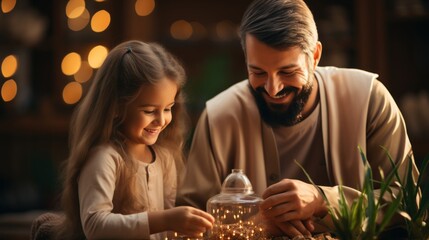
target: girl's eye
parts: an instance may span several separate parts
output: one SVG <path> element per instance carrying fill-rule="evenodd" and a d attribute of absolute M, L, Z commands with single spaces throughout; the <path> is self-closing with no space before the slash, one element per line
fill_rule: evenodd
<path fill-rule="evenodd" d="M 166 108 L 168 109 L 164 109 L 165 112 L 171 112 L 171 108 Z"/>
<path fill-rule="evenodd" d="M 143 110 L 144 113 L 148 114 L 152 114 L 156 111 Z"/>

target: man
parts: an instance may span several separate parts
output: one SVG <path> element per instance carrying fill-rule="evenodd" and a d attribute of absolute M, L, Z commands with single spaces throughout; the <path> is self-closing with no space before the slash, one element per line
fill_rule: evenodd
<path fill-rule="evenodd" d="M 310 183 L 295 161 L 302 165 L 314 181 L 326 195 L 334 207 L 339 201 L 338 185 L 343 185 L 346 196 L 350 202 L 360 194 L 364 176 L 364 166 L 357 147 L 362 147 L 372 168 L 375 179 L 380 180 L 379 167 L 386 173 L 391 172 L 391 166 L 381 145 L 387 149 L 397 164 L 401 163 L 399 170 L 402 174 L 412 152 L 404 121 L 398 108 L 388 91 L 377 79 L 378 75 L 359 70 L 317 66 L 322 55 L 322 45 L 319 41 L 316 26 L 311 12 L 302 0 L 256 0 L 249 6 L 242 19 L 240 34 L 248 71 L 248 80 L 237 83 L 208 101 L 197 125 L 187 163 L 187 171 L 179 188 L 177 205 L 190 205 L 205 209 L 207 200 L 220 192 L 222 182 L 234 167 L 243 169 L 253 185 L 254 191 L 265 199 L 260 206 L 263 215 L 269 220 L 271 233 L 291 236 L 307 235 L 316 230 L 314 223 L 329 224 L 329 214 L 319 190 Z"/>

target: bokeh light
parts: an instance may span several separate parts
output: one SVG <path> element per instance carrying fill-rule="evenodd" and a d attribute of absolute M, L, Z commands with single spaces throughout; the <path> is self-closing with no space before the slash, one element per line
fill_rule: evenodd
<path fill-rule="evenodd" d="M 153 0 L 137 0 L 135 4 L 135 10 L 138 16 L 146 16 L 150 15 L 153 11 L 155 7 L 155 1 Z"/>
<path fill-rule="evenodd" d="M 66 13 L 67 17 L 72 19 L 77 18 L 83 14 L 85 10 L 85 1 L 83 0 L 69 0 L 69 1 L 66 6 Z"/>
<path fill-rule="evenodd" d="M 82 83 L 83 83 L 87 81 L 92 77 L 93 71 L 93 70 L 87 61 L 82 61 L 82 63 L 80 69 L 74 74 L 74 78 L 77 82 Z"/>
<path fill-rule="evenodd" d="M 6 102 L 12 101 L 15 97 L 17 94 L 17 86 L 16 82 L 12 79 L 8 79 L 2 86 L 1 91 L 1 95 L 2 99 Z"/>
<path fill-rule="evenodd" d="M 64 87 L 63 92 L 63 101 L 67 104 L 74 104 L 78 102 L 81 99 L 82 95 L 82 87 L 80 83 L 76 82 L 70 82 Z"/>
<path fill-rule="evenodd" d="M 170 30 L 171 36 L 175 39 L 181 40 L 185 40 L 189 39 L 192 35 L 193 31 L 192 25 L 187 21 L 183 20 L 177 20 L 171 25 Z"/>
<path fill-rule="evenodd" d="M 108 12 L 104 10 L 100 10 L 94 14 L 91 20 L 91 29 L 95 32 L 102 32 L 107 29 L 110 24 L 111 19 L 110 16 L 109 12 Z"/>
<path fill-rule="evenodd" d="M 222 21 L 217 23 L 216 26 L 216 33 L 217 37 L 221 40 L 225 40 L 225 41 L 233 39 L 237 37 L 238 36 L 237 32 L 237 28 L 235 24 L 232 22 L 228 20 L 224 20 Z"/>
<path fill-rule="evenodd" d="M 3 13 L 7 13 L 11 12 L 14 8 L 16 4 L 16 0 L 2 0 L 1 3 L 1 9 Z"/>
<path fill-rule="evenodd" d="M 191 38 L 194 40 L 199 40 L 205 38 L 207 34 L 207 30 L 201 23 L 197 22 L 193 21 L 195 22 L 191 22 L 191 25 L 193 30 Z"/>
<path fill-rule="evenodd" d="M 79 31 L 83 29 L 88 25 L 90 17 L 90 15 L 87 9 L 84 10 L 84 11 L 79 17 L 75 18 L 68 18 L 68 26 L 71 30 L 75 31 Z"/>
<path fill-rule="evenodd" d="M 98 45 L 91 49 L 88 55 L 88 62 L 91 67 L 95 69 L 99 68 L 101 66 L 105 59 L 108 53 L 108 49 L 105 47 L 101 45 Z"/>
<path fill-rule="evenodd" d="M 8 78 L 14 75 L 17 70 L 18 66 L 18 62 L 17 58 L 13 55 L 10 55 L 5 58 L 4 59 L 1 65 L 1 69 L 2 75 L 6 78 Z"/>
<path fill-rule="evenodd" d="M 74 74 L 80 69 L 81 65 L 81 57 L 78 53 L 74 52 L 71 52 L 64 57 L 61 64 L 62 73 L 69 76 Z"/>

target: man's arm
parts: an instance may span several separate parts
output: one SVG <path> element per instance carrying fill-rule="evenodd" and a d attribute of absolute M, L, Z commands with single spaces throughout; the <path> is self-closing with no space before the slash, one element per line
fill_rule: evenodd
<path fill-rule="evenodd" d="M 176 202 L 176 206 L 186 205 L 195 207 L 200 209 L 205 210 L 207 201 L 210 197 L 219 193 L 221 189 L 221 181 L 212 150 L 211 145 L 207 114 L 206 109 L 201 115 L 195 130 L 191 147 L 187 161 L 184 173 L 179 184 Z"/>
<path fill-rule="evenodd" d="M 414 161 L 409 157 L 412 153 L 411 146 L 406 131 L 405 123 L 397 106 L 393 99 L 385 87 L 378 81 L 374 81 L 369 103 L 366 134 L 366 155 L 372 169 L 374 180 L 381 181 L 381 177 L 379 171 L 380 167 L 383 171 L 385 176 L 392 171 L 392 167 L 386 153 L 381 146 L 388 150 L 394 161 L 398 166 L 398 172 L 401 178 L 405 179 L 407 165 L 410 160 Z M 322 223 L 332 229 L 333 227 L 329 214 L 327 214 L 325 202 L 321 200 L 320 192 L 311 184 L 291 179 L 286 179 L 276 184 L 271 186 L 265 191 L 262 206 L 266 215 L 279 221 L 288 221 L 296 219 L 306 219 L 314 217 L 322 218 Z M 338 209 L 339 207 L 339 186 L 320 186 L 332 207 Z M 342 189 L 347 201 L 349 205 L 362 193 L 357 189 L 344 186 Z M 375 193 L 376 199 L 380 194 L 379 186 L 375 184 Z M 418 172 L 417 168 L 413 162 L 413 175 L 417 176 Z M 386 194 L 384 200 L 389 201 L 388 194 Z M 397 187 L 392 184 L 392 189 Z M 362 161 L 360 158 L 354 161 Z"/>

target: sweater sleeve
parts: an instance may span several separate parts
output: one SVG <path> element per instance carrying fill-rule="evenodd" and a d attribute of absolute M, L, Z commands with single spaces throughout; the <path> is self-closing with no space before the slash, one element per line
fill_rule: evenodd
<path fill-rule="evenodd" d="M 382 83 L 378 81 L 374 81 L 373 88 L 370 99 L 368 112 L 367 135 L 367 157 L 373 170 L 374 178 L 378 180 L 381 178 L 378 169 L 380 166 L 385 172 L 390 172 L 391 168 L 391 164 L 387 159 L 387 154 L 380 146 L 384 147 L 392 157 L 395 163 L 401 166 L 406 166 L 412 153 L 411 144 L 408 137 L 405 122 L 400 111 L 391 95 Z M 405 176 L 405 168 L 400 166 L 399 170 L 401 176 Z"/>
<path fill-rule="evenodd" d="M 115 188 L 117 167 L 114 158 L 120 157 L 101 149 L 90 156 L 87 163 L 82 170 L 78 182 L 78 187 L 80 207 L 80 213 L 83 230 L 87 239 L 137 239 L 149 239 L 149 225 L 147 212 L 126 215 L 114 213 L 112 213 L 113 205 L 112 201 Z"/>

